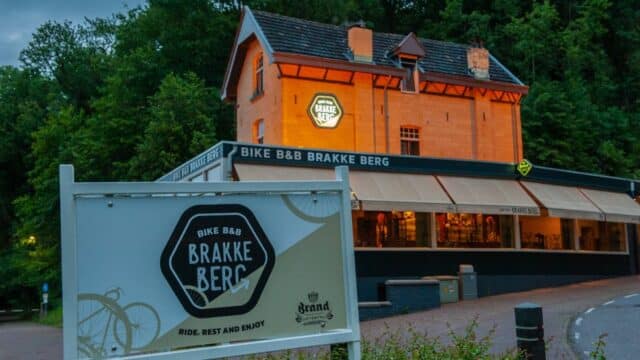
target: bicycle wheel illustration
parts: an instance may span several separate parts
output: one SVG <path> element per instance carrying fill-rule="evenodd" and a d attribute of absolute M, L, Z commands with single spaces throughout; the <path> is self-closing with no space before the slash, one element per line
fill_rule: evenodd
<path fill-rule="evenodd" d="M 118 343 L 123 347 L 126 343 L 126 338 L 121 338 L 121 334 L 131 334 L 131 345 L 130 349 L 133 351 L 140 350 L 152 343 L 158 337 L 160 330 L 160 321 L 159 316 L 155 310 L 147 304 L 139 302 L 135 302 L 122 307 L 128 321 L 122 321 L 118 318 L 114 323 L 114 334 Z M 128 326 L 128 331 L 124 328 Z"/>
<path fill-rule="evenodd" d="M 303 220 L 314 223 L 322 223 L 326 222 L 326 218 L 338 212 L 339 210 L 339 202 L 334 201 L 328 197 L 320 197 L 315 193 L 310 194 L 281 195 L 281 196 L 290 211 Z"/>
<path fill-rule="evenodd" d="M 114 337 L 110 335 L 111 321 L 120 321 L 129 323 L 127 316 L 123 309 L 112 299 L 106 296 L 95 294 L 78 294 L 78 342 L 83 346 L 80 352 L 84 354 L 91 353 L 90 357 L 101 357 L 126 354 L 130 351 L 131 345 L 131 334 L 129 330 L 130 326 L 125 327 L 126 333 L 119 334 L 119 338 L 123 340 L 118 342 L 121 347 L 115 347 Z"/>

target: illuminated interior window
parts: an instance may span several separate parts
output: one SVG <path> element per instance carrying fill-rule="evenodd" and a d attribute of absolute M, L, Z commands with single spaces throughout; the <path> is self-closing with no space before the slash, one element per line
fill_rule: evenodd
<path fill-rule="evenodd" d="M 445 248 L 509 248 L 513 247 L 513 216 L 501 215 L 474 214 L 460 213 L 437 213 L 436 218 L 437 246 Z"/>
<path fill-rule="evenodd" d="M 626 251 L 626 234 L 624 224 L 589 220 L 578 220 L 578 238 L 581 250 L 598 251 Z"/>
<path fill-rule="evenodd" d="M 401 154 L 404 155 L 416 155 L 416 156 L 420 154 L 420 138 L 419 129 L 414 127 L 400 127 L 401 150 Z"/>
<path fill-rule="evenodd" d="M 255 71 L 254 86 L 254 90 L 253 97 L 263 94 L 264 90 L 263 75 L 264 69 L 264 65 L 263 54 L 259 53 L 256 57 L 254 65 Z"/>
<path fill-rule="evenodd" d="M 553 217 L 533 216 L 519 216 L 521 239 L 521 248 L 553 250 L 569 250 L 574 249 L 574 228 L 572 219 L 562 219 Z"/>
<path fill-rule="evenodd" d="M 259 144 L 263 144 L 264 142 L 264 119 L 258 119 L 254 124 L 254 133 L 253 142 Z"/>
<path fill-rule="evenodd" d="M 355 247 L 375 247 L 379 248 L 388 247 L 430 247 L 430 218 L 428 213 L 415 212 L 411 211 L 353 211 L 353 225 Z"/>

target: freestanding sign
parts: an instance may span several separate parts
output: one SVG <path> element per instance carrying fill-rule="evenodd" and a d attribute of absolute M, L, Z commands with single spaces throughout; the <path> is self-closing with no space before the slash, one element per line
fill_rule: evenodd
<path fill-rule="evenodd" d="M 348 177 L 344 167 L 337 173 L 340 181 L 267 183 L 74 183 L 72 166 L 62 165 L 60 182 L 61 192 L 64 323 L 64 359 L 121 357 L 162 359 L 169 358 L 194 359 L 215 358 L 310 346 L 348 342 L 351 359 L 359 358 L 359 331 L 352 241 Z"/>

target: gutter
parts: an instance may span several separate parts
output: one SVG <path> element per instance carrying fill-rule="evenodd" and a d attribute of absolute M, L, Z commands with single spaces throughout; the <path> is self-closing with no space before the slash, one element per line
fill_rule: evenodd
<path fill-rule="evenodd" d="M 233 181 L 233 162 L 232 160 L 234 155 L 237 153 L 238 149 L 237 145 L 234 145 L 233 148 L 225 158 L 224 157 L 223 164 L 223 180 L 226 181 Z"/>
<path fill-rule="evenodd" d="M 390 150 L 389 137 L 389 123 L 388 100 L 388 86 L 392 78 L 390 74 L 384 87 L 384 107 L 385 129 L 385 150 L 388 155 Z"/>

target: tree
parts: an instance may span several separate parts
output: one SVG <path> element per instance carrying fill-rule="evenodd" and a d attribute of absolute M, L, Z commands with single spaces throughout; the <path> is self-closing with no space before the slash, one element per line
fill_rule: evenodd
<path fill-rule="evenodd" d="M 174 168 L 179 163 L 205 150 L 217 142 L 215 127 L 217 113 L 216 109 L 221 106 L 217 91 L 204 87 L 204 81 L 200 80 L 194 73 L 187 73 L 183 78 L 170 73 L 162 82 L 157 93 L 152 97 L 146 115 L 148 124 L 142 141 L 137 147 L 137 153 L 130 162 L 130 173 L 132 177 L 136 177 L 146 180 L 152 180 Z"/>
<path fill-rule="evenodd" d="M 56 93 L 57 88 L 54 83 L 28 70 L 23 70 L 12 67 L 0 67 L 0 250 L 8 246 L 14 219 L 14 213 L 11 204 L 13 199 L 29 191 L 26 185 L 27 171 L 32 167 L 32 158 L 30 157 L 31 133 L 41 126 L 48 112 L 55 109 L 61 100 Z"/>
<path fill-rule="evenodd" d="M 56 295 L 60 288 L 60 248 L 59 235 L 60 225 L 58 188 L 58 165 L 65 163 L 81 163 L 76 160 L 84 155 L 77 152 L 78 144 L 81 140 L 84 123 L 84 115 L 71 106 L 67 106 L 58 112 L 49 116 L 45 123 L 33 134 L 32 154 L 34 161 L 28 180 L 32 192 L 19 196 L 14 202 L 17 220 L 14 237 L 18 240 L 12 243 L 9 262 L 0 267 L 0 277 L 4 278 L 3 287 L 19 292 L 23 296 L 31 296 L 41 283 L 46 281 L 52 284 L 52 295 Z M 79 174 L 84 169 L 80 168 Z"/>
<path fill-rule="evenodd" d="M 37 29 L 27 47 L 20 53 L 20 59 L 26 69 L 46 77 L 54 79 L 70 103 L 82 109 L 88 113 L 92 110 L 90 102 L 97 94 L 108 70 L 109 53 L 112 45 L 112 32 L 115 25 L 113 21 L 103 20 L 87 21 L 84 25 L 74 26 L 68 21 L 61 23 L 49 21 L 42 25 Z"/>
<path fill-rule="evenodd" d="M 560 78 L 560 59 L 554 54 L 560 45 L 557 33 L 561 30 L 559 14 L 554 6 L 548 0 L 541 3 L 534 3 L 532 11 L 519 18 L 515 18 L 505 26 L 506 35 L 512 40 L 513 48 L 513 55 L 522 60 L 514 63 L 518 71 L 526 82 L 534 82 L 538 79 L 547 80 L 556 80 Z"/>

